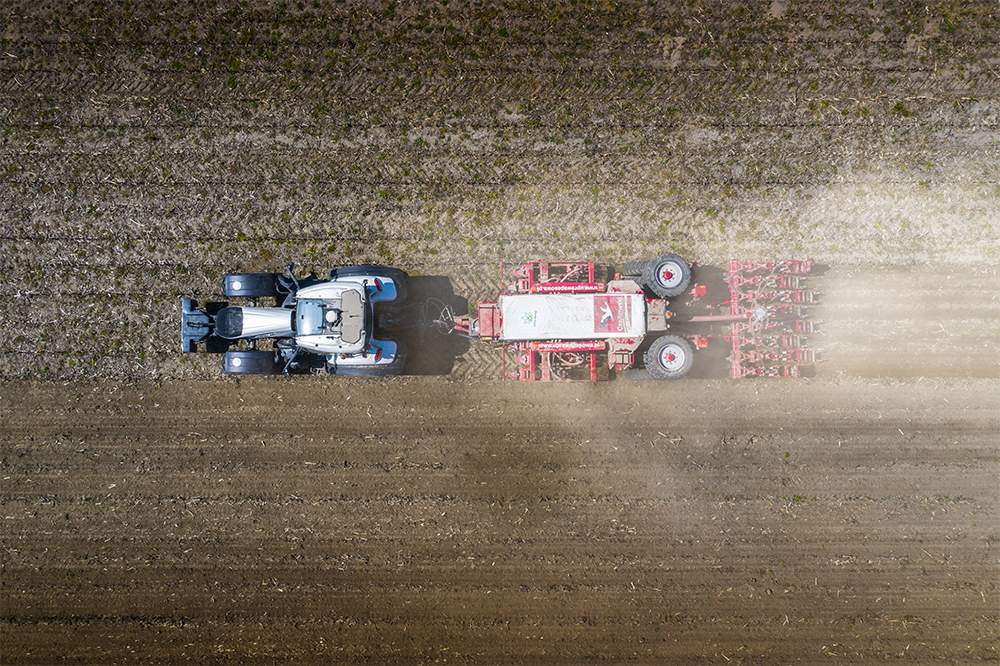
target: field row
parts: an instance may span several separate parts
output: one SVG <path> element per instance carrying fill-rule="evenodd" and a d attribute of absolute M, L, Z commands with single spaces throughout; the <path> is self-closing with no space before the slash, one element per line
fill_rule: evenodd
<path fill-rule="evenodd" d="M 692 6 L 672 3 L 625 3 L 579 6 L 563 3 L 540 5 L 511 2 L 455 6 L 432 4 L 401 6 L 390 3 L 293 3 L 266 6 L 247 4 L 223 10 L 215 5 L 192 2 L 158 2 L 126 6 L 108 5 L 93 13 L 87 5 L 53 13 L 44 3 L 10 2 L 4 13 L 17 19 L 18 30 L 7 34 L 7 39 L 148 42 L 190 43 L 221 38 L 240 46 L 248 44 L 277 45 L 314 42 L 367 54 L 391 46 L 403 47 L 405 54 L 447 50 L 486 54 L 524 44 L 543 44 L 549 49 L 578 40 L 584 49 L 622 43 L 621 32 L 652 42 L 659 34 L 681 37 L 717 48 L 741 41 L 806 40 L 837 40 L 860 34 L 900 40 L 911 36 L 960 40 L 995 35 L 998 18 L 992 1 L 944 2 L 933 6 L 913 1 L 887 3 L 849 2 L 835 4 L 814 1 L 795 3 L 709 3 Z"/>
<path fill-rule="evenodd" d="M 5 397 L 11 416 L 0 423 L 4 475 L 3 592 L 7 653 L 46 662 L 68 654 L 86 661 L 196 661 L 205 654 L 243 661 L 551 661 L 554 653 L 574 664 L 594 658 L 695 662 L 868 658 L 966 662 L 996 658 L 995 526 L 997 513 L 995 380 L 770 382 L 677 382 L 650 389 L 640 384 L 514 386 L 418 381 L 302 381 L 291 382 L 83 384 L 24 383 Z M 316 414 L 317 403 L 336 410 L 336 425 Z M 904 276 L 891 273 L 885 281 L 896 290 Z"/>

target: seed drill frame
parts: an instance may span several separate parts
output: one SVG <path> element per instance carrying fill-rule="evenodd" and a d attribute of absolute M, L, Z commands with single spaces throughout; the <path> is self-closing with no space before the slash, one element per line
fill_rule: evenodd
<path fill-rule="evenodd" d="M 504 361 L 503 376 L 525 382 L 583 379 L 598 380 L 604 367 L 615 374 L 637 366 L 637 351 L 651 338 L 668 333 L 683 336 L 695 350 L 707 349 L 711 338 L 720 338 L 728 345 L 730 377 L 798 377 L 818 360 L 815 351 L 805 345 L 816 328 L 806 312 L 818 299 L 806 281 L 814 266 L 811 260 L 791 259 L 779 261 L 730 261 L 721 284 L 712 289 L 694 281 L 686 292 L 674 299 L 658 298 L 638 283 L 635 269 L 618 272 L 602 271 L 611 278 L 604 282 L 598 277 L 601 272 L 593 261 L 528 261 L 508 273 L 499 293 L 503 294 L 642 294 L 645 302 L 645 330 L 637 336 L 584 339 L 505 340 L 500 300 L 479 303 L 476 317 L 456 317 L 455 331 L 496 343 L 502 350 Z M 515 368 L 507 370 L 511 359 Z"/>

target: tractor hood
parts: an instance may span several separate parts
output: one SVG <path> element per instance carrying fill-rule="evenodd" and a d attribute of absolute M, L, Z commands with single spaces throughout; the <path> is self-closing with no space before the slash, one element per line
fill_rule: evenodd
<path fill-rule="evenodd" d="M 241 307 L 231 306 L 219 311 L 215 318 L 215 333 L 220 337 L 228 339 L 273 337 L 289 337 L 293 336 L 292 325 L 293 310 L 281 308 Z"/>

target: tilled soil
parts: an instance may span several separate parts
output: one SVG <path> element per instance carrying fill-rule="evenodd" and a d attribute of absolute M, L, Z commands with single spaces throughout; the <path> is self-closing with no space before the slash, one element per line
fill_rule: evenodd
<path fill-rule="evenodd" d="M 331 381 L 306 380 L 148 386 L 24 384 L 4 390 L 2 514 L 4 661 L 142 662 L 303 660 L 496 662 L 539 658 L 566 663 L 607 660 L 842 662 L 865 658 L 964 661 L 999 658 L 997 551 L 1000 396 L 993 380 L 743 382 L 713 381 L 524 387 L 490 383 L 452 384 L 437 380 Z"/>
<path fill-rule="evenodd" d="M 180 297 L 214 298 L 223 271 L 277 270 L 294 260 L 302 271 L 360 262 L 394 263 L 416 274 L 444 276 L 469 300 L 493 295 L 499 265 L 535 258 L 592 257 L 612 263 L 672 250 L 701 262 L 810 256 L 832 269 L 995 267 L 1000 245 L 1000 48 L 1000 14 L 994 1 L 914 2 L 593 3 L 577 7 L 553 3 L 345 3 L 226 3 L 167 0 L 123 5 L 93 2 L 59 3 L 17 0 L 0 7 L 0 269 L 0 377 L 7 379 L 163 379 L 216 377 L 217 362 L 178 356 L 174 327 Z M 920 286 L 940 285 L 933 271 Z"/>
<path fill-rule="evenodd" d="M 562 3 L 62 2 L 14 0 L 0 7 L 0 657 L 4 663 L 363 661 L 841 663 L 866 659 L 964 662 L 999 658 L 1000 257 L 1000 11 L 995 1 Z M 592 257 L 613 264 L 666 250 L 714 267 L 734 258 L 812 257 L 825 269 L 809 280 L 821 296 L 816 377 L 794 382 L 683 381 L 525 387 L 496 382 L 501 365 L 493 350 L 418 333 L 412 378 L 384 382 L 222 379 L 217 356 L 177 353 L 178 298 L 216 299 L 224 271 L 275 271 L 294 260 L 304 272 L 364 261 L 399 265 L 424 282 L 418 293 L 460 305 L 495 295 L 500 267 L 527 259 Z"/>

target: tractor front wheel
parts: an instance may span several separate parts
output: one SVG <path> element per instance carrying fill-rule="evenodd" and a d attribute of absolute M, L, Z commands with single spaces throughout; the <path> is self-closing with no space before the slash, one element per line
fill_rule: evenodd
<path fill-rule="evenodd" d="M 277 283 L 278 275 L 273 273 L 239 273 L 225 275 L 222 282 L 222 292 L 228 298 L 238 297 L 251 298 L 266 298 L 278 296 Z"/>
<path fill-rule="evenodd" d="M 223 354 L 223 370 L 224 374 L 241 375 L 273 375 L 281 373 L 281 368 L 278 363 L 274 351 L 228 351 Z"/>

